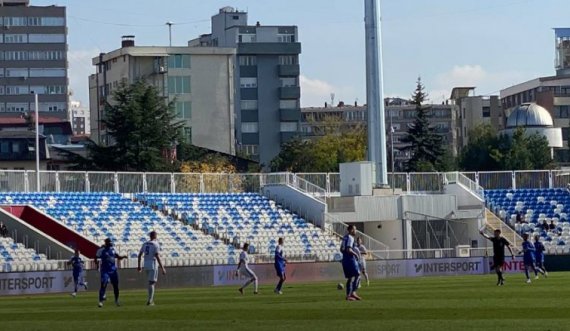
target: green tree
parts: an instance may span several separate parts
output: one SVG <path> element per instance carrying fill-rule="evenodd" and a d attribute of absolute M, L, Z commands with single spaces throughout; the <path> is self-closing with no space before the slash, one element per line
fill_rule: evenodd
<path fill-rule="evenodd" d="M 183 126 L 182 122 L 176 121 L 176 116 L 174 110 L 174 100 L 166 103 L 157 89 L 141 80 L 131 85 L 123 84 L 113 93 L 113 103 L 106 103 L 103 123 L 111 140 L 109 146 L 92 145 L 89 149 L 89 159 L 93 167 L 103 170 L 118 171 L 158 171 L 173 170 L 174 166 L 167 156 L 167 152 L 174 147 L 177 142 L 181 140 L 180 133 Z"/>
<path fill-rule="evenodd" d="M 303 172 L 309 171 L 312 165 L 312 142 L 304 141 L 298 138 L 295 138 L 283 144 L 280 153 L 270 162 L 270 167 L 272 171 L 280 171 Z"/>
<path fill-rule="evenodd" d="M 491 125 L 487 124 L 482 124 L 472 129 L 469 133 L 469 144 L 463 148 L 459 158 L 459 167 L 464 170 L 469 171 L 476 171 L 483 170 L 493 171 L 502 169 L 501 162 L 503 157 L 501 152 L 499 149 L 499 140 L 497 133 Z"/>
<path fill-rule="evenodd" d="M 434 128 L 430 126 L 428 113 L 429 109 L 422 106 L 428 96 L 422 83 L 420 78 L 418 78 L 415 91 L 412 95 L 412 102 L 415 106 L 416 112 L 416 116 L 413 124 L 409 129 L 407 135 L 400 140 L 407 145 L 400 150 L 411 152 L 411 158 L 406 165 L 406 170 L 411 172 L 426 171 L 432 171 L 439 170 L 442 164 L 442 159 L 445 153 L 445 149 L 442 143 L 442 137 L 438 135 Z"/>

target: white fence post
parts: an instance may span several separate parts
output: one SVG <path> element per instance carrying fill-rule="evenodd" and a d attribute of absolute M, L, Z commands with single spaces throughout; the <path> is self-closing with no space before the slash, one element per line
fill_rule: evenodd
<path fill-rule="evenodd" d="M 118 173 L 116 171 L 114 174 L 114 185 L 115 193 L 120 193 L 119 181 L 118 177 Z"/>
<path fill-rule="evenodd" d="M 552 189 L 553 187 L 553 176 L 552 171 L 551 169 L 548 173 L 549 179 L 548 177 L 549 183 L 549 189 Z"/>
<path fill-rule="evenodd" d="M 147 187 L 148 189 L 147 182 L 147 176 L 146 172 L 144 173 L 142 173 L 143 187 L 143 192 L 146 193 L 147 193 Z"/>
<path fill-rule="evenodd" d="M 205 186 L 204 179 L 204 175 L 202 172 L 200 175 L 200 193 L 205 193 Z"/>
<path fill-rule="evenodd" d="M 516 188 L 516 172 L 514 171 L 512 171 L 512 189 L 515 190 Z"/>
<path fill-rule="evenodd" d="M 87 172 L 85 172 L 85 192 L 90 192 L 90 188 L 89 173 Z"/>
<path fill-rule="evenodd" d="M 172 173 L 170 174 L 171 188 L 171 193 L 176 193 L 176 185 L 174 173 Z"/>
<path fill-rule="evenodd" d="M 411 192 L 411 184 L 410 173 L 406 173 L 406 186 L 407 192 Z"/>
<path fill-rule="evenodd" d="M 29 180 L 28 171 L 25 171 L 24 174 L 24 185 L 25 191 L 26 193 L 30 192 L 29 185 Z"/>
<path fill-rule="evenodd" d="M 326 190 L 327 196 L 330 196 L 331 192 L 330 175 L 330 173 L 327 173 L 326 176 Z"/>
<path fill-rule="evenodd" d="M 60 192 L 61 190 L 59 174 L 60 173 L 56 171 L 55 174 L 55 190 L 56 192 Z"/>

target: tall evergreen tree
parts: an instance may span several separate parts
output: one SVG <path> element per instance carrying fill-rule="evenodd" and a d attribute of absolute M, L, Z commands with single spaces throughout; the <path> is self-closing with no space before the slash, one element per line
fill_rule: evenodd
<path fill-rule="evenodd" d="M 442 137 L 436 133 L 435 129 L 430 126 L 428 113 L 430 108 L 424 108 L 423 104 L 426 100 L 428 96 L 422 83 L 420 76 L 417 81 L 416 89 L 412 95 L 412 102 L 415 106 L 416 114 L 415 120 L 413 124 L 409 129 L 407 135 L 400 142 L 408 144 L 400 150 L 410 152 L 411 158 L 406 165 L 406 170 L 411 172 L 426 171 L 434 171 L 439 169 L 443 163 L 443 157 L 445 154 L 445 149 L 442 145 Z"/>
<path fill-rule="evenodd" d="M 156 171 L 171 170 L 172 166 L 167 157 L 168 151 L 173 148 L 180 139 L 180 132 L 184 124 L 176 120 L 173 100 L 167 104 L 156 88 L 143 81 L 139 81 L 131 85 L 122 84 L 113 94 L 113 103 L 107 103 L 103 123 L 111 139 L 109 146 L 102 146 L 94 145 L 90 147 L 89 152 L 91 166 L 102 170 L 121 171 Z"/>

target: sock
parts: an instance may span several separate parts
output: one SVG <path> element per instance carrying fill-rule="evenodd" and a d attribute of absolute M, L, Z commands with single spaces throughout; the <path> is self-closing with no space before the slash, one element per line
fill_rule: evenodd
<path fill-rule="evenodd" d="M 118 302 L 119 298 L 119 289 L 118 285 L 114 285 L 113 287 L 115 299 L 116 302 Z"/>
<path fill-rule="evenodd" d="M 357 291 L 358 287 L 358 286 L 360 283 L 360 276 L 356 276 L 354 279 L 352 286 L 352 291 L 355 292 Z"/>
<path fill-rule="evenodd" d="M 244 285 L 243 285 L 241 289 L 244 289 L 250 285 L 253 281 L 253 279 L 248 280 Z"/>
<path fill-rule="evenodd" d="M 154 301 L 155 285 L 153 284 L 149 284 L 148 291 L 148 302 L 152 302 Z"/>
<path fill-rule="evenodd" d="M 258 279 L 256 278 L 255 277 L 253 281 L 254 283 L 254 291 L 257 292 L 258 292 Z"/>
<path fill-rule="evenodd" d="M 277 285 L 276 289 L 277 291 L 281 291 L 283 283 L 284 283 L 284 280 L 282 279 L 280 279 L 279 283 Z"/>
<path fill-rule="evenodd" d="M 75 282 L 74 285 L 74 293 L 77 293 L 78 289 L 78 282 Z"/>
<path fill-rule="evenodd" d="M 106 289 L 107 284 L 102 283 L 99 291 L 99 300 L 100 302 L 104 301 L 104 300 Z"/>
<path fill-rule="evenodd" d="M 529 271 L 529 267 L 525 266 L 525 275 L 528 281 L 530 278 Z"/>
<path fill-rule="evenodd" d="M 352 288 L 351 290 L 352 283 L 351 278 L 348 278 L 347 280 L 346 287 L 346 291 L 347 297 L 351 295 L 352 293 Z"/>

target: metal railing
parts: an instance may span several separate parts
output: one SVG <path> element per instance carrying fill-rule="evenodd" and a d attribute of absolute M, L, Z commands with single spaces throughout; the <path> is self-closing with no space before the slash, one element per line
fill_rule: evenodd
<path fill-rule="evenodd" d="M 450 184 L 452 183 L 456 183 L 461 185 L 483 201 L 484 199 L 484 189 L 474 181 L 465 175 L 461 173 L 457 172 L 450 172 L 445 174 L 446 183 Z"/>
<path fill-rule="evenodd" d="M 482 248 L 468 248 L 469 252 L 468 256 L 460 256 L 456 248 L 428 249 L 397 250 L 373 251 L 371 255 L 384 259 L 428 259 L 447 258 L 492 256 L 492 248 L 484 247 Z"/>
<path fill-rule="evenodd" d="M 265 184 L 289 184 L 296 178 L 296 186 L 320 196 L 335 196 L 340 192 L 340 173 L 256 173 L 248 174 L 210 173 L 152 173 L 41 171 L 40 190 L 54 192 L 105 192 L 128 193 L 158 192 L 171 193 L 200 192 L 205 193 L 228 192 L 258 192 Z M 532 170 L 526 171 L 464 172 L 440 173 L 388 173 L 389 184 L 407 193 L 442 193 L 446 178 L 454 175 L 460 183 L 466 184 L 466 178 L 477 184 L 472 187 L 474 191 L 493 189 L 548 188 L 566 188 L 570 182 L 570 171 L 556 170 Z M 0 175 L 0 192 L 37 192 L 35 171 L 15 170 L 1 170 Z"/>
<path fill-rule="evenodd" d="M 342 238 L 346 233 L 348 225 L 332 215 L 326 213 L 326 229 L 332 234 L 340 238 Z M 389 246 L 360 231 L 357 230 L 356 237 L 360 237 L 363 241 L 363 245 L 370 251 L 377 252 L 381 252 L 390 250 Z M 381 256 L 373 254 L 372 255 L 378 258 Z"/>

